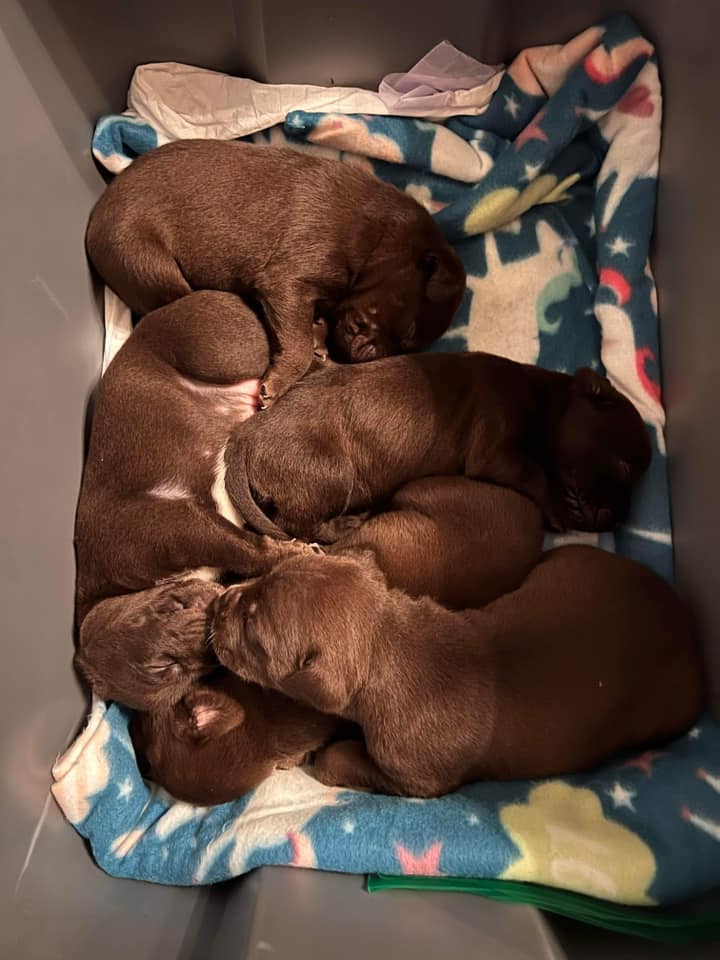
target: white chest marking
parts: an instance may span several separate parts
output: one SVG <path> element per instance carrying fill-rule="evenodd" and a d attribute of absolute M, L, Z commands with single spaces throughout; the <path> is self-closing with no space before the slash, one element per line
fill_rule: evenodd
<path fill-rule="evenodd" d="M 215 469 L 215 478 L 211 490 L 211 494 L 217 510 L 221 516 L 238 527 L 244 527 L 244 521 L 227 493 L 225 482 L 226 478 L 226 469 L 225 456 L 227 441 L 221 448 L 216 460 Z"/>
<path fill-rule="evenodd" d="M 219 567 L 205 566 L 183 572 L 182 579 L 196 579 L 208 582 L 214 582 L 218 580 L 223 570 Z"/>
<path fill-rule="evenodd" d="M 177 501 L 191 498 L 192 494 L 188 488 L 179 482 L 169 480 L 157 485 L 148 491 L 148 495 L 152 496 L 159 499 Z"/>

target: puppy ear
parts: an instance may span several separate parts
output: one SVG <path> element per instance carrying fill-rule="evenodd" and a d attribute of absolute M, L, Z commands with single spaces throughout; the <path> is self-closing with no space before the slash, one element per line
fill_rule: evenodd
<path fill-rule="evenodd" d="M 577 370 L 573 377 L 573 390 L 578 394 L 594 397 L 602 400 L 613 399 L 616 397 L 616 392 L 609 380 L 588 367 L 582 367 Z"/>
<path fill-rule="evenodd" d="M 82 627 L 80 643 L 73 657 L 73 666 L 85 684 L 89 686 L 94 694 L 102 700 L 111 699 L 108 688 L 105 684 L 101 670 L 96 669 L 93 656 L 86 657 L 86 646 L 93 641 L 88 636 L 87 631 L 83 634 Z"/>
<path fill-rule="evenodd" d="M 333 683 L 332 678 L 326 670 L 314 669 L 311 665 L 308 669 L 299 671 L 287 679 L 283 685 L 283 690 L 291 699 L 295 699 L 323 713 L 330 714 L 340 713 L 347 706 L 342 691 Z"/>
<path fill-rule="evenodd" d="M 243 723 L 245 719 L 245 710 L 239 702 L 222 696 L 213 691 L 202 691 L 189 694 L 183 699 L 183 706 L 187 716 L 186 723 L 180 728 L 183 738 L 198 743 L 220 738 Z"/>
<path fill-rule="evenodd" d="M 419 260 L 418 265 L 426 279 L 425 294 L 430 303 L 443 303 L 458 295 L 461 267 L 459 261 L 443 252 L 431 251 L 426 251 Z"/>

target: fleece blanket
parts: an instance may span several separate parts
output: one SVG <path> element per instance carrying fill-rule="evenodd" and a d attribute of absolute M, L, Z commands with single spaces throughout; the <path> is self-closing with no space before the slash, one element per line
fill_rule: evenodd
<path fill-rule="evenodd" d="M 659 372 L 655 289 L 648 261 L 659 153 L 661 93 L 653 49 L 628 18 L 617 17 L 591 28 L 564 45 L 527 50 L 491 82 L 497 85 L 484 110 L 436 122 L 405 117 L 293 110 L 247 137 L 258 143 L 285 143 L 297 149 L 319 151 L 365 167 L 414 196 L 432 212 L 462 257 L 468 273 L 467 293 L 450 329 L 434 350 L 483 349 L 562 371 L 586 364 L 605 372 L 642 412 L 653 440 L 654 457 L 627 524 L 613 537 L 600 538 L 599 545 L 628 554 L 670 577 L 672 559 Z M 95 704 L 84 733 L 54 767 L 54 794 L 69 820 L 88 838 L 98 863 L 111 874 L 174 884 L 217 882 L 263 864 L 289 864 L 341 871 L 507 878 L 549 884 L 628 904 L 668 903 L 714 886 L 720 878 L 720 728 L 709 721 L 660 751 L 622 758 L 591 775 L 532 783 L 476 784 L 443 799 L 421 802 L 323 788 L 305 770 L 279 771 L 249 796 L 208 810 L 179 803 L 141 779 L 127 735 L 128 713 L 117 705 Z M 169 138 L 166 128 L 134 111 L 99 122 L 92 147 L 98 160 L 114 171 Z M 193 89 L 186 90 L 184 108 L 176 89 L 174 105 L 191 135 L 214 130 L 206 102 L 195 119 Z M 217 107 L 228 113 L 227 96 Z"/>

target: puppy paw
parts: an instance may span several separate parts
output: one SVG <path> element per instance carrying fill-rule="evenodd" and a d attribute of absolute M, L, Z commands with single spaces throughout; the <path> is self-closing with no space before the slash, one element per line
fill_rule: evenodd
<path fill-rule="evenodd" d="M 314 751 L 303 751 L 303 752 L 283 758 L 277 762 L 276 769 L 281 770 L 286 770 L 293 769 L 299 766 L 305 766 L 312 762 L 314 755 Z"/>
<path fill-rule="evenodd" d="M 273 390 L 271 384 L 264 382 L 260 385 L 259 394 L 258 410 L 263 410 L 268 409 L 274 402 L 276 398 L 276 394 Z"/>
<path fill-rule="evenodd" d="M 320 750 L 316 753 L 312 770 L 313 776 L 321 783 L 327 786 L 334 787 L 348 786 L 342 782 L 341 772 L 336 763 L 332 745 Z"/>
<path fill-rule="evenodd" d="M 287 552 L 294 554 L 305 556 L 310 555 L 320 555 L 326 552 L 318 543 L 309 543 L 295 539 L 283 542 Z"/>
<path fill-rule="evenodd" d="M 316 359 L 322 363 L 326 362 L 329 355 L 326 343 L 328 332 L 328 325 L 324 319 L 319 318 L 314 320 L 313 325 L 313 354 Z"/>
<path fill-rule="evenodd" d="M 344 515 L 336 517 L 321 524 L 314 530 L 315 534 L 322 543 L 333 544 L 340 540 L 346 535 L 350 534 L 360 528 L 369 517 L 370 512 L 365 512 L 360 514 Z"/>
<path fill-rule="evenodd" d="M 368 754 L 362 741 L 355 740 L 336 741 L 317 753 L 313 770 L 315 777 L 322 783 L 328 786 L 340 787 L 355 790 L 364 790 L 392 794 L 401 793 Z"/>

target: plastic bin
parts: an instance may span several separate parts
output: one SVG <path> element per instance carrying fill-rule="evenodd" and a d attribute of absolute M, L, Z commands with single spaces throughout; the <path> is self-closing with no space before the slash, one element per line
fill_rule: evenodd
<path fill-rule="evenodd" d="M 177 60 L 268 80 L 374 85 L 382 74 L 409 65 L 443 36 L 488 63 L 506 59 L 522 46 L 562 40 L 615 9 L 610 0 L 453 0 L 440 6 L 421 0 L 308 1 L 272 0 L 128 0 L 116 4 L 77 0 L 4 0 L 0 6 L 1 190 L 2 481 L 2 678 L 0 751 L 3 775 L 0 957 L 28 959 L 58 957 L 152 958 L 289 957 L 493 957 L 717 957 L 717 946 L 665 948 L 542 917 L 530 910 L 453 895 L 411 894 L 366 895 L 361 878 L 266 868 L 240 881 L 209 889 L 174 889 L 109 879 L 99 871 L 48 795 L 49 768 L 79 722 L 84 702 L 71 669 L 74 562 L 72 536 L 89 398 L 99 373 L 102 341 L 99 304 L 84 257 L 83 236 L 88 211 L 104 186 L 88 147 L 94 122 L 101 113 L 121 110 L 132 69 L 139 61 Z M 720 538 L 720 446 L 716 427 L 720 337 L 716 314 L 717 269 L 711 253 L 720 213 L 720 192 L 715 184 L 718 97 L 720 93 L 714 42 L 720 31 L 720 5 L 710 0 L 625 0 L 624 5 L 658 46 L 664 80 L 665 126 L 657 219 L 655 269 L 659 286 L 678 585 L 704 617 L 717 698 L 720 683 L 720 584 L 712 547 Z"/>

